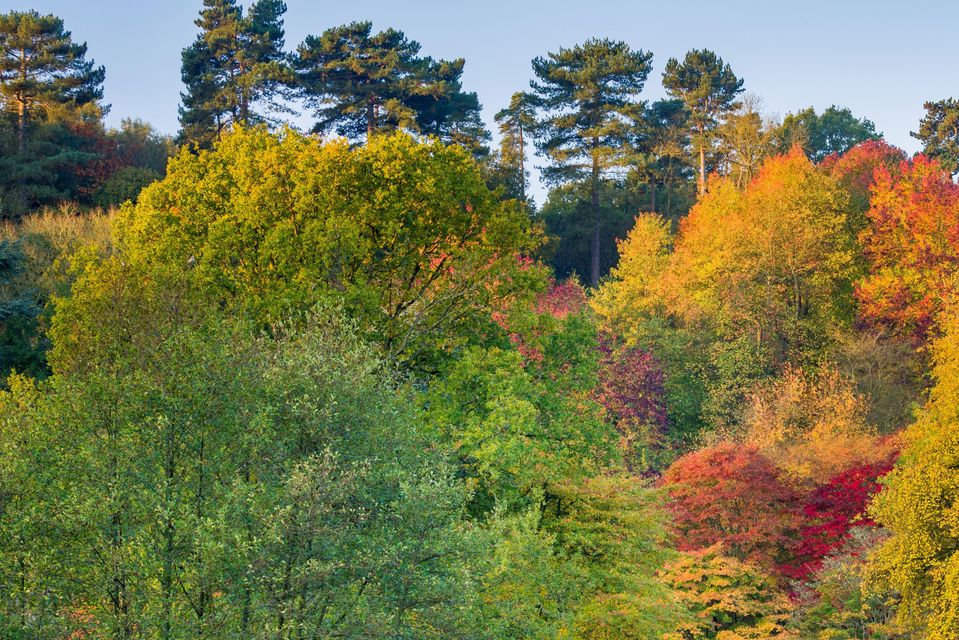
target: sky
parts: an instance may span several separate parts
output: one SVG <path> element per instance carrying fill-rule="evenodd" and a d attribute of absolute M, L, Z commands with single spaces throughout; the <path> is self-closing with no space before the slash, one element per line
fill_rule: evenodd
<path fill-rule="evenodd" d="M 508 103 L 511 93 L 528 88 L 532 58 L 595 37 L 623 40 L 635 48 L 653 52 L 653 66 L 642 99 L 662 98 L 661 74 L 667 60 L 694 48 L 710 48 L 722 57 L 744 81 L 746 92 L 760 96 L 769 112 L 780 116 L 812 105 L 819 111 L 833 104 L 850 108 L 856 116 L 870 118 L 889 141 L 911 152 L 919 148 L 908 132 L 917 129 L 924 101 L 959 96 L 959 74 L 955 61 L 959 0 L 805 0 L 796 3 L 779 0 L 661 0 L 653 3 L 646 0 L 489 0 L 481 1 L 287 0 L 286 45 L 293 50 L 307 35 L 356 20 L 371 20 L 375 29 L 397 28 L 422 44 L 422 53 L 437 58 L 465 58 L 464 89 L 478 92 L 488 127 L 493 128 L 493 114 Z M 180 51 L 196 37 L 194 22 L 202 0 L 3 0 L 0 11 L 32 9 L 61 16 L 77 41 L 87 41 L 88 55 L 106 67 L 105 101 L 112 106 L 107 122 L 115 126 L 124 117 L 142 118 L 166 133 L 176 133 L 180 83 Z M 298 120 L 308 125 L 309 113 Z"/>

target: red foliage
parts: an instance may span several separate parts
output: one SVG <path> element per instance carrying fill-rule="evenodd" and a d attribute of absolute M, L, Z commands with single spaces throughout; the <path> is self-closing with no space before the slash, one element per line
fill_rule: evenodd
<path fill-rule="evenodd" d="M 678 548 L 683 551 L 696 551 L 720 542 L 731 556 L 759 564 L 769 570 L 775 569 L 790 559 L 801 523 L 801 495 L 782 479 L 775 466 L 752 446 L 723 443 L 683 456 L 666 471 L 662 482 L 672 499 L 669 506 L 673 516 L 673 531 Z"/>
<path fill-rule="evenodd" d="M 880 167 L 876 172 L 868 214 L 869 226 L 860 236 L 870 265 L 870 274 L 857 284 L 856 297 L 860 304 L 860 320 L 868 326 L 884 328 L 920 343 L 926 339 L 943 301 L 953 289 L 959 268 L 959 188 L 937 162 L 918 154 L 913 160 L 902 163 L 896 173 Z"/>
<path fill-rule="evenodd" d="M 570 314 L 580 313 L 587 307 L 587 299 L 585 291 L 581 285 L 573 278 L 562 282 L 553 282 L 547 291 L 539 296 L 536 303 L 536 312 L 541 313 L 548 313 L 559 319 L 564 319 Z"/>
<path fill-rule="evenodd" d="M 825 158 L 820 165 L 843 185 L 849 191 L 854 207 L 863 211 L 869 207 L 870 189 L 874 183 L 876 170 L 882 168 L 894 173 L 906 158 L 904 151 L 880 139 L 874 139 L 860 143 L 841 155 L 833 154 Z"/>
<path fill-rule="evenodd" d="M 795 579 L 805 579 L 818 569 L 826 556 L 840 548 L 848 538 L 854 526 L 875 526 L 874 522 L 865 515 L 867 506 L 872 498 L 881 488 L 879 480 L 891 470 L 897 454 L 883 461 L 851 468 L 837 475 L 827 483 L 811 492 L 803 508 L 804 515 L 811 523 L 802 528 L 795 563 L 783 568 L 783 573 Z"/>

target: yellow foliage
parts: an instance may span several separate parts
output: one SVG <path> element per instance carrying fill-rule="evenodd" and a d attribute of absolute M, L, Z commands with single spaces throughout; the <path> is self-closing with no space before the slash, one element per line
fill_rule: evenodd
<path fill-rule="evenodd" d="M 866 422 L 867 407 L 862 397 L 854 391 L 851 381 L 842 377 L 835 369 L 829 368 L 817 374 L 811 374 L 799 369 L 787 369 L 779 379 L 758 389 L 751 397 L 740 437 L 746 442 L 756 447 L 799 484 L 819 485 L 845 470 L 855 466 L 867 464 L 888 458 L 895 446 L 893 441 L 881 438 L 873 427 Z"/>

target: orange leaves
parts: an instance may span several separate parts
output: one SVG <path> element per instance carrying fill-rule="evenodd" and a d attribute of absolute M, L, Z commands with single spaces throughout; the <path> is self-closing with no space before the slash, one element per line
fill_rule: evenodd
<path fill-rule="evenodd" d="M 860 304 L 860 318 L 867 324 L 922 343 L 935 326 L 937 316 L 950 292 L 954 289 L 959 268 L 959 187 L 936 161 L 920 155 L 910 161 L 902 163 L 895 172 L 881 166 L 876 171 L 868 215 L 869 225 L 860 237 L 869 265 L 869 274 L 856 284 L 856 297 Z"/>

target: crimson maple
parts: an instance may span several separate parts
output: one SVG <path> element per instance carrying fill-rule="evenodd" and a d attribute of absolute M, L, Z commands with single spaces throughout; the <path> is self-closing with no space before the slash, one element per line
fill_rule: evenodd
<path fill-rule="evenodd" d="M 809 523 L 800 530 L 800 542 L 796 550 L 796 563 L 783 569 L 784 573 L 794 578 L 803 579 L 807 578 L 819 569 L 825 557 L 839 549 L 848 539 L 854 527 L 875 526 L 875 522 L 866 515 L 866 510 L 871 499 L 881 488 L 880 479 L 892 470 L 897 454 L 893 454 L 884 460 L 847 469 L 810 493 L 803 507 L 803 512 Z"/>
<path fill-rule="evenodd" d="M 730 556 L 753 562 L 770 570 L 790 560 L 802 519 L 801 510 L 801 494 L 782 478 L 778 469 L 753 446 L 722 443 L 683 456 L 665 472 L 662 482 L 671 498 L 669 506 L 674 518 L 673 531 L 678 549 L 682 551 L 697 551 L 721 542 Z"/>

